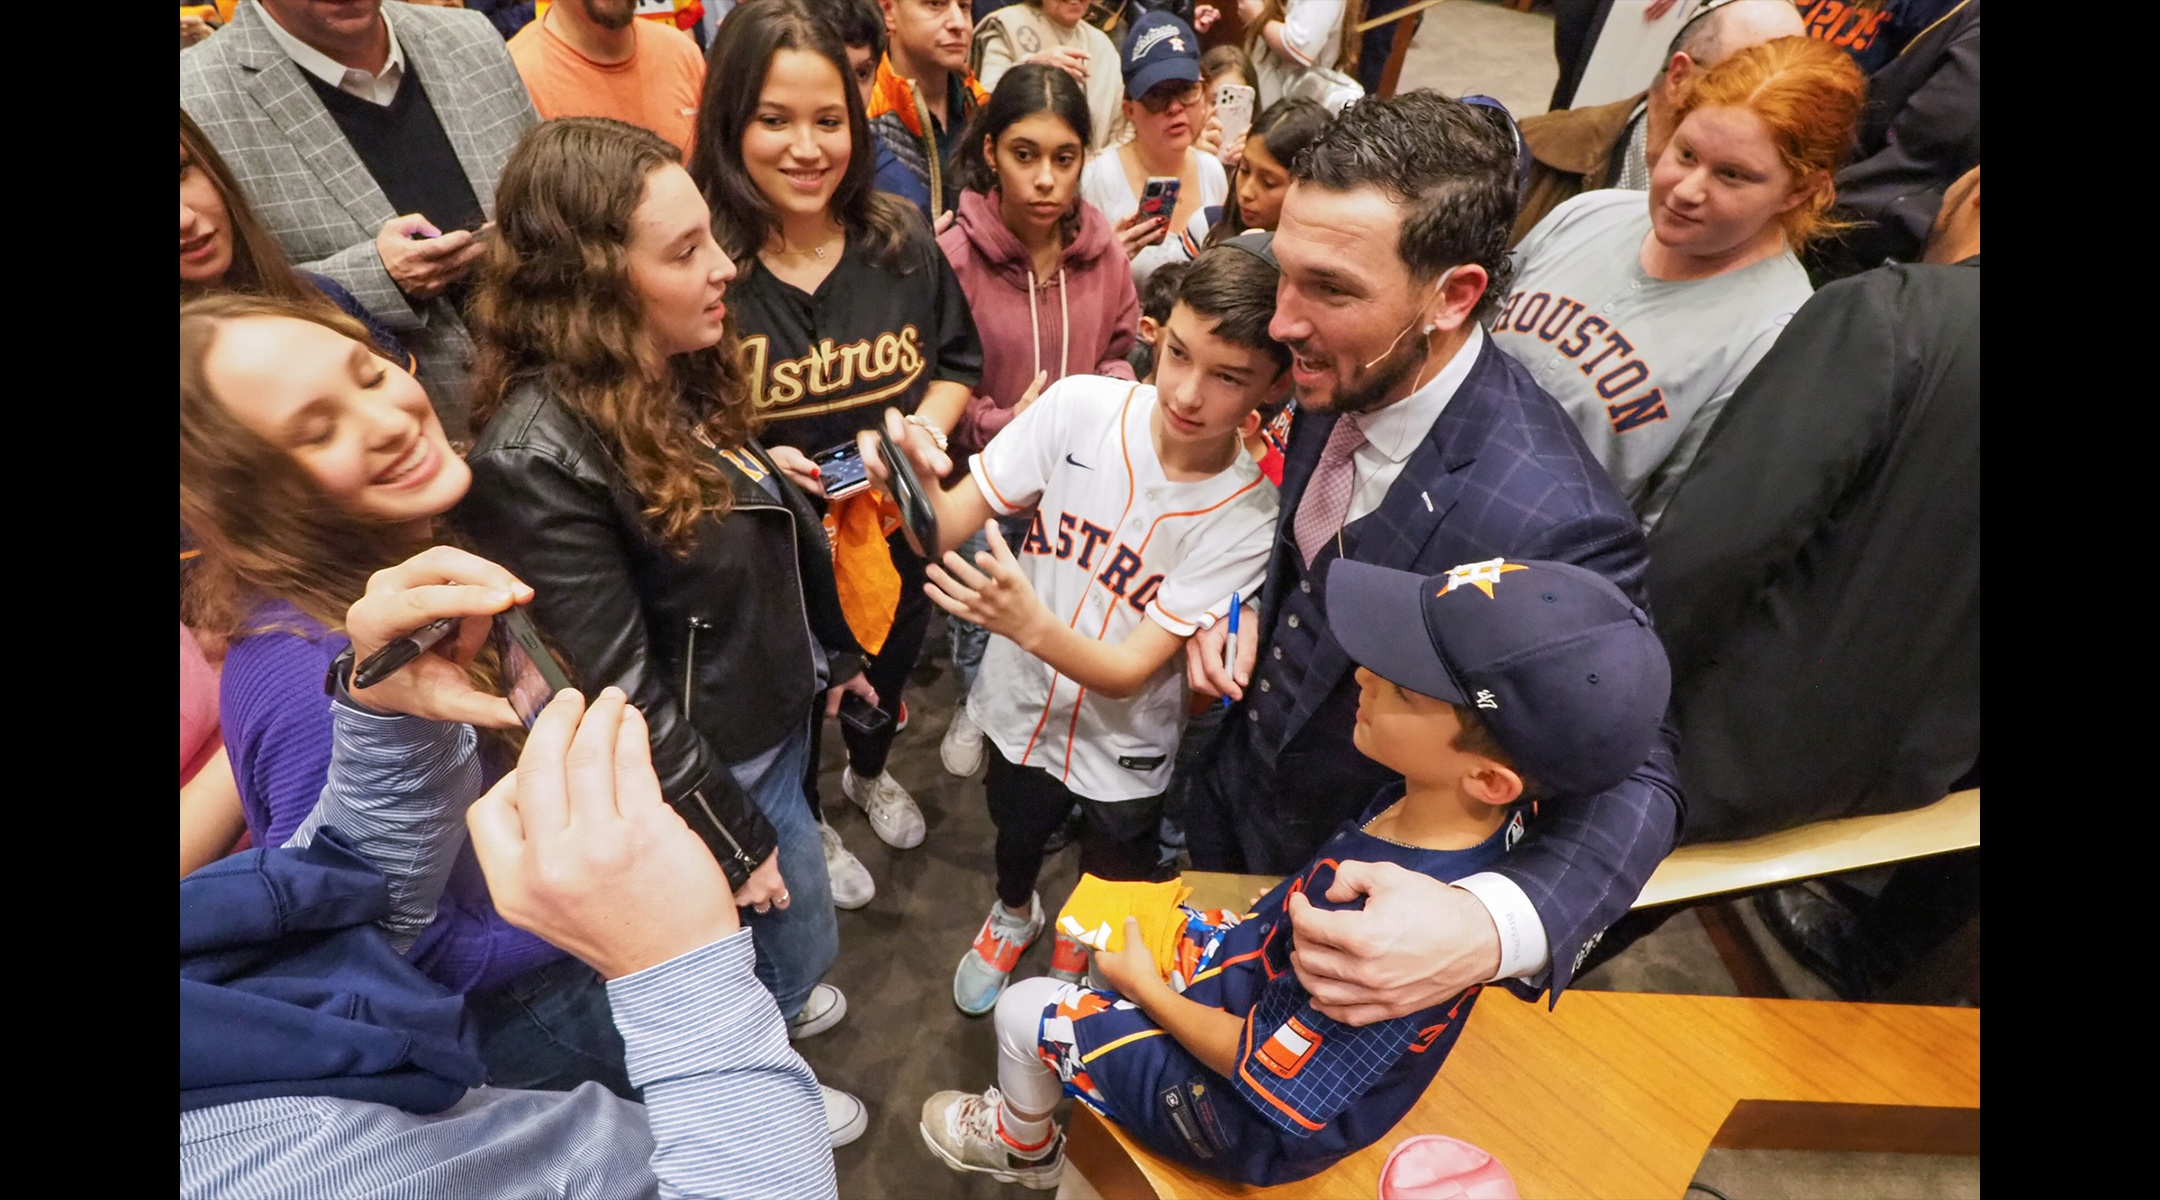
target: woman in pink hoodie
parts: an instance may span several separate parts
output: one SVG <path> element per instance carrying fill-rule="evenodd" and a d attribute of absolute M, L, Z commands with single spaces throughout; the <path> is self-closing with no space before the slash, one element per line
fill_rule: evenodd
<path fill-rule="evenodd" d="M 1129 263 L 1106 218 L 1077 194 L 1091 133 L 1087 96 L 1064 70 L 1027 62 L 1008 70 L 957 144 L 951 170 L 963 188 L 954 222 L 938 239 L 966 295 L 983 347 L 983 378 L 949 440 L 952 459 L 959 469 L 1047 385 L 1068 375 L 1091 374 L 1133 379 L 1126 355 L 1133 345 L 1139 310 Z M 982 738 L 960 705 L 940 749 L 945 766 L 956 775 L 971 776 L 982 762 Z M 954 662 L 966 691 L 988 637 L 979 627 L 949 619 Z M 960 552 L 969 556 L 987 544 L 979 532 Z"/>

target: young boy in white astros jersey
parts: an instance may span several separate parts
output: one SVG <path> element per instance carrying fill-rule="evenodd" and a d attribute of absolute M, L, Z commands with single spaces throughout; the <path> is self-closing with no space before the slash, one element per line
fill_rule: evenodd
<path fill-rule="evenodd" d="M 1277 493 L 1247 454 L 1239 431 L 1257 409 L 1285 395 L 1288 351 L 1267 336 L 1278 274 L 1262 241 L 1212 249 L 1193 264 L 1159 336 L 1157 386 L 1093 376 L 1071 376 L 1046 391 L 988 445 L 953 489 L 939 488 L 949 464 L 922 432 L 888 413 L 887 430 L 914 461 L 939 519 L 943 564 L 929 567 L 928 596 L 946 611 L 980 624 L 994 634 L 966 704 L 991 744 L 984 789 L 996 828 L 997 900 L 955 974 L 954 999 L 970 1015 L 991 1011 L 1019 957 L 1046 923 L 1035 885 L 1049 837 L 1079 803 L 1081 870 L 1109 880 L 1147 880 L 1158 864 L 1157 834 L 1186 710 L 1180 651 L 1195 628 L 1225 614 L 1234 593 L 1256 593 L 1273 543 Z M 1052 973 L 1076 980 L 1086 965 L 1082 948 L 1060 935 Z M 1037 515 L 1020 546 L 1008 546 L 993 520 L 1034 508 Z M 991 548 L 969 563 L 950 551 L 974 530 L 988 528 Z M 863 459 L 880 485 L 885 473 L 867 434 Z"/>

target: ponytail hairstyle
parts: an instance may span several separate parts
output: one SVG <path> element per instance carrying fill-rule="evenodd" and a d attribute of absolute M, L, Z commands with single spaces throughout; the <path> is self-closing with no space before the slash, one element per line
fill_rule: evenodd
<path fill-rule="evenodd" d="M 536 125 L 521 138 L 502 170 L 497 189 L 497 232 L 481 262 L 470 308 L 476 351 L 473 379 L 473 425 L 480 429 L 516 386 L 536 380 L 592 425 L 610 447 L 660 537 L 677 553 L 687 553 L 706 513 L 722 518 L 731 510 L 732 492 L 714 456 L 700 448 L 700 434 L 718 448 L 738 447 L 755 432 L 752 406 L 737 358 L 732 320 L 718 345 L 672 357 L 659 380 L 646 376 L 642 337 L 644 316 L 627 267 L 633 215 L 645 196 L 649 174 L 679 161 L 677 147 L 645 129 L 606 118 L 561 118 Z"/>
<path fill-rule="evenodd" d="M 990 154 L 997 141 L 1010 126 L 1033 115 L 1048 113 L 1065 123 L 1079 139 L 1084 159 L 1093 129 L 1086 95 L 1064 70 L 1038 63 L 1021 63 L 1006 71 L 987 101 L 978 109 L 952 150 L 948 171 L 963 189 L 989 195 L 998 191 L 1000 179 Z M 1075 203 L 1061 221 L 1066 241 L 1077 234 L 1080 216 L 1079 203 Z"/>
<path fill-rule="evenodd" d="M 1363 37 L 1355 28 L 1364 18 L 1365 0 L 1347 0 L 1340 28 L 1340 49 L 1333 69 L 1354 75 Z M 1268 22 L 1284 20 L 1288 0 L 1265 0 L 1260 18 L 1246 28 L 1243 49 L 1249 60 L 1257 57 L 1262 46 L 1261 34 Z"/>
<path fill-rule="evenodd" d="M 1868 82 L 1848 55 L 1827 43 L 1794 35 L 1741 49 L 1704 72 L 1693 84 L 1675 112 L 1676 126 L 1699 108 L 1728 107 L 1750 112 L 1763 122 L 1780 157 L 1799 183 L 1813 186 L 1809 198 L 1779 216 L 1789 248 L 1797 251 L 1820 237 L 1848 226 L 1828 215 L 1835 200 L 1834 173 L 1847 157 Z"/>
<path fill-rule="evenodd" d="M 1287 170 L 1292 169 L 1297 156 L 1325 131 L 1333 117 L 1322 104 L 1310 99 L 1290 97 L 1278 100 L 1256 118 L 1247 138 L 1260 136 L 1269 154 Z M 1247 230 L 1239 205 L 1238 189 L 1233 185 L 1220 218 L 1210 230 L 1203 244 L 1204 249 Z"/>
<path fill-rule="evenodd" d="M 219 291 L 179 306 L 179 505 L 181 526 L 201 555 L 182 580 L 181 615 L 214 660 L 243 637 L 266 628 L 251 625 L 252 612 L 266 600 L 283 600 L 331 630 L 341 628 L 347 609 L 364 594 L 370 574 L 408 558 L 429 543 L 408 526 L 376 520 L 348 510 L 326 495 L 310 473 L 291 455 L 239 420 L 210 388 L 203 366 L 225 324 L 234 320 L 270 317 L 313 322 L 343 335 L 389 361 L 358 321 L 320 300 L 296 301 L 277 296 Z"/>

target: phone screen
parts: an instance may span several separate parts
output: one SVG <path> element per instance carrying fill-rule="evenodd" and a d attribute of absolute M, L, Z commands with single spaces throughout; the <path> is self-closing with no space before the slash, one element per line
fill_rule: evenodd
<path fill-rule="evenodd" d="M 491 633 L 500 660 L 504 693 L 525 727 L 530 728 L 558 690 L 572 686 L 560 663 L 541 641 L 537 628 L 523 610 L 515 608 L 496 616 Z M 536 658 L 536 654 L 546 657 L 545 666 Z"/>
<path fill-rule="evenodd" d="M 828 498 L 837 498 L 853 493 L 868 484 L 867 474 L 856 443 L 851 441 L 813 455 L 813 461 L 820 470 L 820 478 Z"/>
<path fill-rule="evenodd" d="M 1224 146 L 1241 145 L 1251 129 L 1256 99 L 1255 90 L 1246 85 L 1225 84 L 1218 91 L 1215 103 Z"/>

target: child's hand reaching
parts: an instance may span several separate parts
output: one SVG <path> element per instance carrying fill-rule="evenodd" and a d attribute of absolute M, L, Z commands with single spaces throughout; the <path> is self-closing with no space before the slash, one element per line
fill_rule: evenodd
<path fill-rule="evenodd" d="M 1040 601 L 1003 538 L 996 520 L 984 524 L 991 549 L 977 554 L 975 563 L 971 565 L 956 552 L 945 553 L 942 566 L 933 562 L 927 569 L 926 595 L 947 612 L 970 621 L 1029 650 L 1034 642 L 1032 634 L 1040 621 L 1055 624 L 1055 619 Z"/>
<path fill-rule="evenodd" d="M 1153 954 L 1146 945 L 1142 931 L 1136 918 L 1127 916 L 1124 923 L 1122 949 L 1114 953 L 1104 950 L 1093 951 L 1093 959 L 1104 978 L 1125 998 L 1139 1004 L 1154 989 L 1166 986 L 1158 975 Z"/>

